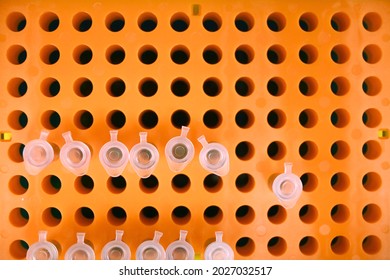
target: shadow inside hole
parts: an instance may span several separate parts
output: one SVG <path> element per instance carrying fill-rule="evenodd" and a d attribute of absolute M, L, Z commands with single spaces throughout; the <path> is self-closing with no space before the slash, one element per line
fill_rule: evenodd
<path fill-rule="evenodd" d="M 186 96 L 189 92 L 190 90 L 190 86 L 187 80 L 178 78 L 180 79 L 178 79 L 174 80 L 171 85 L 171 90 L 174 95 L 180 97 Z"/>
<path fill-rule="evenodd" d="M 174 127 L 181 129 L 182 126 L 188 126 L 190 123 L 190 115 L 184 110 L 178 110 L 174 112 L 171 117 L 171 123 L 172 123 Z"/>
<path fill-rule="evenodd" d="M 191 217 L 191 213 L 189 209 L 187 207 L 183 206 L 177 206 L 172 212 L 172 220 L 177 224 L 184 224 L 188 223 Z"/>
<path fill-rule="evenodd" d="M 223 184 L 222 179 L 220 176 L 214 174 L 210 174 L 206 176 L 203 181 L 203 184 L 206 190 L 212 193 L 218 192 L 222 187 Z"/>
<path fill-rule="evenodd" d="M 219 223 L 222 220 L 223 216 L 222 210 L 217 206 L 210 206 L 206 208 L 204 212 L 204 218 L 207 223 L 211 224 L 215 224 Z"/>
<path fill-rule="evenodd" d="M 113 128 L 117 129 L 121 128 L 125 125 L 126 121 L 126 117 L 124 113 L 120 111 L 114 111 L 110 113 L 108 117 L 108 124 Z"/>
<path fill-rule="evenodd" d="M 221 85 L 220 81 L 215 78 L 208 78 L 203 84 L 203 89 L 204 93 L 209 96 L 214 97 L 220 94 L 222 85 Z"/>
<path fill-rule="evenodd" d="M 220 61 L 221 57 L 220 53 L 217 49 L 209 48 L 205 50 L 204 49 L 203 56 L 204 61 L 208 63 L 209 64 L 216 64 Z"/>
<path fill-rule="evenodd" d="M 236 243 L 236 249 L 237 253 L 243 256 L 248 256 L 252 255 L 255 250 L 255 244 L 253 240 L 251 238 L 247 237 L 241 237 Z"/>
<path fill-rule="evenodd" d="M 249 192 L 253 189 L 254 185 L 254 181 L 253 176 L 247 173 L 243 173 L 236 177 L 235 184 L 237 189 L 242 192 Z"/>
<path fill-rule="evenodd" d="M 123 192 L 126 188 L 127 184 L 126 179 L 122 176 L 121 175 L 117 177 L 109 177 L 108 182 L 107 180 L 107 185 L 110 191 L 114 193 L 119 193 Z"/>
<path fill-rule="evenodd" d="M 139 118 L 139 122 L 142 127 L 147 129 L 151 129 L 158 125 L 158 116 L 154 111 L 150 110 L 145 110 L 147 111 L 142 112 Z"/>
<path fill-rule="evenodd" d="M 154 79 L 148 78 L 140 82 L 139 90 L 142 95 L 148 97 L 154 96 L 156 94 L 158 90 L 158 86 L 157 82 Z"/>
<path fill-rule="evenodd" d="M 210 110 L 206 112 L 203 117 L 203 122 L 207 128 L 215 128 L 219 127 L 222 122 L 222 116 L 218 111 L 214 110 Z"/>
<path fill-rule="evenodd" d="M 270 207 L 267 213 L 267 217 L 270 222 L 274 224 L 280 224 L 284 222 L 287 217 L 287 214 L 286 209 L 279 205 L 272 205 L 274 206 Z"/>
<path fill-rule="evenodd" d="M 235 89 L 237 93 L 241 96 L 249 96 L 253 91 L 253 85 L 252 81 L 248 78 L 241 78 L 235 82 Z"/>
<path fill-rule="evenodd" d="M 108 213 L 108 219 L 111 224 L 116 225 L 121 225 L 125 222 L 127 218 L 127 214 L 125 210 L 123 208 L 116 206 L 110 209 Z"/>
<path fill-rule="evenodd" d="M 191 181 L 190 183 L 190 179 L 187 175 L 183 174 L 178 174 L 174 176 L 171 183 L 173 188 L 176 192 L 182 193 L 188 191 L 190 187 Z"/>
<path fill-rule="evenodd" d="M 158 220 L 159 218 L 159 214 L 156 208 L 155 208 L 151 206 L 147 206 L 142 209 L 140 213 L 140 219 L 144 224 L 149 225 L 155 224 Z"/>
<path fill-rule="evenodd" d="M 155 192 L 158 188 L 159 184 L 159 182 L 156 176 L 152 175 L 147 178 L 141 178 L 140 181 L 140 186 L 142 191 L 147 193 L 151 193 Z"/>

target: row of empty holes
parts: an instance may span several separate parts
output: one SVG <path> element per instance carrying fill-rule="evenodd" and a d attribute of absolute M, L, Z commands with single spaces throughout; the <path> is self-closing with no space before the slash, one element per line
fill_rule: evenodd
<path fill-rule="evenodd" d="M 234 25 L 236 29 L 242 32 L 247 32 L 253 29 L 255 25 L 255 19 L 249 12 L 242 12 L 237 15 L 234 20 Z M 57 30 L 60 25 L 60 20 L 57 14 L 50 12 L 46 12 L 41 15 L 39 19 L 40 26 L 44 31 L 51 32 Z M 86 32 L 92 27 L 93 23 L 92 17 L 87 12 L 81 12 L 73 16 L 72 22 L 74 29 L 80 32 Z M 106 28 L 113 32 L 120 32 L 125 26 L 125 18 L 120 12 L 112 12 L 106 16 L 105 23 Z M 341 32 L 346 31 L 350 26 L 351 20 L 347 13 L 339 12 L 331 16 L 330 25 L 334 31 Z M 26 18 L 21 12 L 13 12 L 7 16 L 7 25 L 10 30 L 15 32 L 19 32 L 25 29 L 27 22 Z M 147 12 L 140 15 L 137 22 L 140 29 L 145 32 L 150 32 L 156 29 L 158 25 L 158 19 L 153 13 Z M 309 32 L 313 31 L 318 27 L 319 19 L 314 13 L 306 12 L 299 17 L 298 24 L 303 31 Z M 222 17 L 213 11 L 204 16 L 202 22 L 204 29 L 210 32 L 217 32 L 222 26 Z M 278 12 L 274 12 L 267 17 L 266 22 L 269 29 L 274 32 L 278 32 L 283 30 L 287 23 L 286 16 Z M 170 25 L 173 30 L 179 32 L 184 32 L 190 27 L 190 18 L 184 13 L 180 12 L 173 15 L 170 20 Z M 362 25 L 364 29 L 371 32 L 376 31 L 381 27 L 382 21 L 381 16 L 377 13 L 372 12 L 365 14 L 362 20 Z"/>
<path fill-rule="evenodd" d="M 13 45 L 8 48 L 7 55 L 8 61 L 16 66 L 22 64 L 27 60 L 28 56 L 26 49 L 20 45 Z M 60 59 L 61 55 L 59 49 L 53 45 L 45 45 L 40 52 L 40 57 L 43 63 L 50 65 L 56 64 Z M 268 61 L 274 64 L 281 64 L 287 59 L 287 52 L 284 46 L 278 45 L 272 45 L 268 49 L 266 54 Z M 349 48 L 345 45 L 340 44 L 333 47 L 330 53 L 330 57 L 332 61 L 338 64 L 342 64 L 348 62 L 351 56 Z M 317 48 L 313 45 L 305 45 L 298 51 L 299 60 L 305 64 L 313 64 L 318 60 L 319 54 Z M 124 48 L 118 45 L 113 45 L 107 49 L 105 55 L 108 62 L 115 65 L 120 64 L 125 61 L 126 55 Z M 373 44 L 369 44 L 362 50 L 362 58 L 368 63 L 373 64 L 379 62 L 382 57 L 382 52 L 380 46 Z M 83 65 L 90 63 L 93 58 L 93 52 L 91 48 L 85 45 L 79 45 L 73 52 L 73 58 L 76 63 Z M 253 61 L 255 55 L 255 51 L 250 45 L 241 45 L 235 51 L 234 56 L 237 62 L 241 64 L 248 64 Z M 154 46 L 146 45 L 141 48 L 138 52 L 138 58 L 143 64 L 150 65 L 157 61 L 158 57 L 158 51 Z M 219 63 L 222 59 L 222 49 L 215 45 L 210 45 L 205 48 L 202 55 L 205 62 L 212 65 Z M 187 47 L 180 45 L 173 48 L 170 55 L 173 62 L 180 65 L 188 62 L 190 58 L 190 52 Z"/>

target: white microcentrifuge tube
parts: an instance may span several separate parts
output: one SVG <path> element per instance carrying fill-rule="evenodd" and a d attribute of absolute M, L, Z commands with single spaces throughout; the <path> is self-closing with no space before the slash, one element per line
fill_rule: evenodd
<path fill-rule="evenodd" d="M 77 176 L 81 176 L 87 173 L 91 157 L 91 152 L 87 145 L 80 141 L 75 141 L 72 139 L 71 132 L 69 131 L 62 134 L 66 142 L 64 146 L 61 148 L 60 155 L 60 160 L 64 167 Z"/>
<path fill-rule="evenodd" d="M 200 152 L 199 159 L 200 163 L 204 169 L 217 175 L 222 176 L 226 175 L 229 171 L 229 155 L 227 149 L 222 145 L 218 143 L 208 143 L 205 137 L 203 135 L 197 139 L 203 146 Z"/>
<path fill-rule="evenodd" d="M 52 243 L 46 240 L 47 235 L 47 231 L 39 231 L 38 236 L 39 234 L 39 241 L 35 243 L 30 246 L 27 252 L 26 259 L 29 260 L 57 260 L 58 258 L 58 251 L 55 245 Z"/>
<path fill-rule="evenodd" d="M 205 251 L 204 256 L 205 260 L 233 260 L 234 258 L 234 253 L 231 247 L 226 243 L 222 241 L 223 232 L 222 231 L 218 231 L 216 232 L 215 233 L 216 237 L 216 241 L 213 242 L 208 245 Z"/>
<path fill-rule="evenodd" d="M 273 183 L 272 188 L 274 193 L 279 200 L 282 206 L 288 209 L 293 207 L 296 203 L 300 196 L 302 192 L 303 187 L 300 178 L 296 175 L 292 173 L 292 169 L 293 163 L 284 163 L 284 172 L 276 177 Z"/>
<path fill-rule="evenodd" d="M 52 147 L 46 139 L 47 139 L 49 132 L 45 131 L 41 131 L 40 138 L 31 141 L 26 144 L 23 152 L 23 156 L 25 168 L 28 174 L 32 175 L 36 175 L 38 174 L 53 161 L 54 157 L 54 151 Z"/>
<path fill-rule="evenodd" d="M 65 260 L 94 260 L 95 258 L 95 254 L 93 248 L 88 245 L 84 243 L 85 233 L 77 233 L 77 243 L 73 244 L 67 251 L 65 255 Z"/>
<path fill-rule="evenodd" d="M 147 132 L 142 132 L 138 135 L 140 135 L 140 143 L 136 144 L 130 151 L 129 157 L 131 165 L 140 178 L 148 178 L 152 174 L 156 167 L 159 160 L 159 154 L 157 148 L 153 145 L 147 142 Z"/>
<path fill-rule="evenodd" d="M 165 251 L 163 247 L 159 242 L 163 234 L 162 232 L 156 231 L 155 232 L 153 240 L 149 240 L 145 241 L 138 246 L 136 253 L 136 259 L 139 260 L 164 260 L 166 259 L 166 255 Z"/>
<path fill-rule="evenodd" d="M 173 242 L 167 247 L 166 251 L 167 259 L 170 260 L 193 260 L 194 258 L 194 250 L 192 246 L 186 241 L 186 238 L 188 231 L 182 230 L 180 232 L 180 236 L 179 240 Z"/>
<path fill-rule="evenodd" d="M 188 127 L 182 126 L 181 135 L 174 137 L 167 142 L 165 149 L 165 153 L 168 165 L 170 169 L 174 172 L 179 172 L 183 170 L 190 162 L 194 156 L 194 146 L 191 141 L 187 137 L 189 129 Z"/>
<path fill-rule="evenodd" d="M 103 146 L 100 150 L 99 154 L 99 158 L 101 163 L 109 176 L 113 177 L 117 177 L 121 175 L 125 168 L 128 162 L 128 150 L 126 146 L 122 143 L 117 140 L 118 131 L 112 130 L 110 133 L 111 140 L 105 144 Z"/>
<path fill-rule="evenodd" d="M 101 259 L 104 260 L 129 260 L 131 255 L 131 253 L 130 249 L 128 245 L 122 241 L 122 237 L 125 231 L 121 230 L 116 230 L 116 236 L 115 240 L 108 242 L 103 248 L 101 254 Z"/>

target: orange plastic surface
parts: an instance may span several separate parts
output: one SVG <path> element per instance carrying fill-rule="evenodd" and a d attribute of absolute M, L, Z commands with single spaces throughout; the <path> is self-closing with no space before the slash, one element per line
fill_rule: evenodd
<path fill-rule="evenodd" d="M 165 248 L 179 237 L 179 229 L 188 230 L 187 241 L 193 245 L 198 259 L 202 259 L 205 247 L 215 239 L 214 231 L 223 230 L 223 240 L 232 246 L 236 259 L 390 259 L 390 158 L 388 132 L 390 124 L 390 1 L 362 1 L 229 1 L 147 1 L 104 0 L 98 1 L 40 1 L 2 0 L 0 4 L 0 155 L 0 259 L 24 259 L 28 246 L 38 241 L 38 230 L 47 230 L 49 240 L 57 245 L 62 260 L 67 249 L 76 242 L 76 232 L 86 232 L 86 238 L 99 258 L 102 247 L 114 238 L 116 229 L 124 229 L 124 241 L 130 246 L 133 259 L 137 246 L 158 230 L 164 233 L 161 242 Z M 120 179 L 109 179 L 99 161 L 98 150 L 108 141 L 110 129 L 119 129 L 118 140 L 124 142 L 129 149 L 139 141 L 138 132 L 148 131 L 148 139 L 160 151 L 160 162 L 151 179 L 140 180 L 129 165 Z M 72 131 L 73 138 L 87 143 L 92 150 L 92 162 L 87 176 L 77 178 L 63 168 L 58 157 L 59 150 L 64 143 L 61 133 Z M 57 154 L 52 164 L 36 177 L 25 172 L 21 153 L 24 143 L 38 138 L 42 128 L 50 131 L 49 139 Z M 195 145 L 195 159 L 179 176 L 170 171 L 165 159 L 164 148 L 169 139 L 180 134 L 181 125 L 190 126 L 189 137 Z M 222 178 L 209 175 L 199 164 L 198 157 L 201 146 L 196 139 L 203 134 L 209 140 L 225 144 L 230 154 L 230 173 Z M 304 192 L 293 209 L 286 210 L 280 206 L 271 189 L 273 179 L 282 172 L 285 161 L 293 162 L 293 172 L 303 180 Z"/>

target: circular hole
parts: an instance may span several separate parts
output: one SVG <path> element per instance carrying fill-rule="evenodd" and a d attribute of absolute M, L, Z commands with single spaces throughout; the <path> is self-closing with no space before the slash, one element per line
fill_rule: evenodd
<path fill-rule="evenodd" d="M 331 81 L 331 90 L 334 94 L 338 96 L 342 96 L 348 93 L 350 88 L 350 84 L 348 80 L 344 77 L 337 77 Z"/>
<path fill-rule="evenodd" d="M 243 128 L 248 128 L 252 126 L 254 122 L 254 116 L 252 112 L 248 110 L 245 109 L 238 111 L 235 117 L 235 121 L 238 127 Z"/>
<path fill-rule="evenodd" d="M 222 122 L 222 116 L 220 112 L 216 110 L 209 110 L 204 114 L 203 118 L 203 122 L 205 126 L 212 129 L 216 128 L 220 126 Z"/>
<path fill-rule="evenodd" d="M 26 24 L 26 18 L 22 13 L 18 12 L 11 12 L 7 17 L 7 25 L 10 30 L 15 32 L 19 32 L 23 30 L 25 28 Z"/>
<path fill-rule="evenodd" d="M 235 151 L 236 156 L 241 160 L 248 160 L 252 158 L 254 154 L 254 145 L 246 141 L 242 141 L 236 146 Z"/>
<path fill-rule="evenodd" d="M 252 15 L 244 12 L 237 15 L 235 19 L 235 25 L 238 30 L 242 32 L 247 32 L 251 30 L 253 28 L 254 24 L 254 19 Z"/>
<path fill-rule="evenodd" d="M 92 19 L 90 15 L 84 12 L 80 12 L 73 17 L 73 26 L 77 31 L 82 32 L 88 31 L 91 28 L 92 24 Z"/>
<path fill-rule="evenodd" d="M 216 78 L 209 78 L 205 80 L 203 84 L 203 90 L 205 94 L 211 97 L 215 97 L 215 96 L 219 95 L 222 89 L 222 83 Z"/>
<path fill-rule="evenodd" d="M 371 44 L 371 45 L 366 46 L 363 50 L 362 54 L 363 58 L 366 62 L 370 64 L 374 64 L 380 61 L 382 54 L 382 52 L 379 46 Z"/>
<path fill-rule="evenodd" d="M 28 223 L 29 219 L 29 214 L 26 209 L 20 207 L 12 209 L 9 215 L 9 220 L 13 226 L 14 225 L 16 227 L 22 227 L 26 225 Z"/>
<path fill-rule="evenodd" d="M 317 155 L 318 151 L 317 145 L 312 141 L 306 141 L 302 143 L 299 148 L 299 153 L 302 158 L 306 160 L 310 160 L 314 159 Z"/>
<path fill-rule="evenodd" d="M 283 223 L 286 219 L 287 215 L 285 208 L 279 205 L 273 205 L 272 208 L 271 206 L 267 212 L 267 216 L 269 221 L 274 224 L 279 224 Z"/>
<path fill-rule="evenodd" d="M 118 110 L 114 110 L 110 112 L 107 117 L 107 122 L 110 127 L 114 129 L 119 129 L 123 127 L 125 125 L 126 121 L 126 115 L 122 112 Z"/>
<path fill-rule="evenodd" d="M 205 15 L 203 19 L 203 26 L 207 31 L 211 32 L 215 32 L 219 30 L 222 24 L 222 19 L 218 14 L 214 13 L 209 13 Z"/>
<path fill-rule="evenodd" d="M 350 117 L 348 111 L 344 109 L 337 109 L 331 113 L 331 121 L 334 126 L 338 128 L 342 128 L 347 126 L 350 120 Z"/>
<path fill-rule="evenodd" d="M 10 47 L 7 52 L 7 57 L 9 62 L 15 65 L 19 65 L 25 62 L 27 58 L 27 52 L 25 48 L 19 45 L 14 45 Z"/>
<path fill-rule="evenodd" d="M 274 255 L 275 256 L 280 256 L 284 254 L 287 249 L 287 244 L 285 240 L 281 237 L 273 237 L 268 241 L 267 248 L 270 254 Z"/>
<path fill-rule="evenodd" d="M 159 184 L 158 178 L 153 175 L 151 175 L 147 178 L 140 178 L 140 180 L 139 184 L 142 191 L 146 193 L 151 193 L 155 192 L 158 188 Z"/>
<path fill-rule="evenodd" d="M 117 194 L 122 193 L 126 188 L 127 184 L 126 179 L 122 176 L 121 175 L 117 177 L 109 177 L 107 181 L 107 186 L 110 192 Z"/>
<path fill-rule="evenodd" d="M 315 190 L 317 188 L 318 184 L 318 180 L 316 175 L 312 173 L 304 173 L 300 178 L 301 181 L 303 186 L 303 191 L 307 192 L 311 192 Z"/>
<path fill-rule="evenodd" d="M 9 93 L 14 97 L 20 97 L 24 96 L 27 92 L 28 88 L 26 81 L 21 78 L 12 78 L 8 83 L 7 88 Z"/>
<path fill-rule="evenodd" d="M 306 128 L 310 128 L 314 127 L 317 123 L 318 119 L 317 113 L 314 110 L 310 109 L 306 109 L 302 111 L 299 116 L 299 122 L 302 126 Z"/>
<path fill-rule="evenodd" d="M 235 181 L 236 188 L 240 191 L 246 193 L 246 192 L 250 192 L 254 187 L 255 183 L 254 179 L 251 174 L 245 173 L 241 173 L 243 174 L 238 175 Z"/>
<path fill-rule="evenodd" d="M 242 237 L 237 241 L 235 246 L 236 248 L 237 253 L 242 256 L 248 256 L 252 255 L 255 250 L 255 243 L 251 238 L 247 237 Z"/>
<path fill-rule="evenodd" d="M 270 126 L 274 128 L 279 128 L 283 127 L 286 122 L 286 116 L 284 112 L 282 110 L 278 109 L 273 109 L 275 110 L 270 111 L 267 116 L 267 121 Z"/>
<path fill-rule="evenodd" d="M 365 142 L 362 148 L 362 152 L 364 156 L 368 159 L 373 160 L 378 158 L 381 154 L 382 150 L 381 146 L 379 142 L 374 140 L 370 140 L 366 142 Z"/>
<path fill-rule="evenodd" d="M 18 259 L 24 259 L 26 258 L 27 250 L 29 249 L 29 245 L 23 240 L 16 240 L 12 242 L 9 248 L 10 253 L 13 258 Z"/>
<path fill-rule="evenodd" d="M 138 53 L 138 57 L 141 62 L 147 65 L 153 64 L 157 59 L 158 58 L 158 54 L 156 49 L 152 46 L 145 46 L 141 48 Z"/>
<path fill-rule="evenodd" d="M 276 12 L 268 16 L 267 21 L 267 25 L 270 30 L 276 32 L 282 31 L 285 28 L 286 24 L 286 19 L 284 15 L 280 13 Z"/>
<path fill-rule="evenodd" d="M 40 25 L 42 29 L 48 32 L 52 32 L 56 30 L 59 26 L 60 20 L 59 22 L 59 18 L 55 13 L 49 12 L 42 14 L 40 18 Z"/>
<path fill-rule="evenodd" d="M 379 94 L 382 88 L 382 84 L 380 79 L 374 76 L 369 76 L 371 77 L 367 77 L 363 82 L 362 86 L 363 90 L 367 95 L 372 96 Z"/>
<path fill-rule="evenodd" d="M 190 89 L 190 85 L 188 81 L 186 79 L 182 78 L 178 78 L 174 80 L 171 85 L 171 90 L 174 95 L 180 97 L 186 96 L 189 93 Z"/>
<path fill-rule="evenodd" d="M 124 50 L 121 46 L 117 45 L 112 45 L 114 46 L 110 46 L 106 51 L 106 58 L 108 62 L 114 65 L 117 65 L 123 62 L 125 58 L 126 55 Z"/>
<path fill-rule="evenodd" d="M 235 84 L 235 89 L 238 95 L 239 94 L 241 96 L 248 96 L 252 94 L 254 90 L 254 85 L 253 81 L 249 78 L 245 77 L 241 77 L 243 78 L 238 79 Z"/>
<path fill-rule="evenodd" d="M 47 129 L 51 130 L 55 129 L 59 126 L 61 122 L 61 118 L 59 114 L 56 112 L 52 110 L 48 110 L 42 114 L 41 121 L 42 125 Z"/>
<path fill-rule="evenodd" d="M 173 48 L 170 55 L 173 62 L 180 65 L 185 63 L 188 62 L 190 55 L 188 48 L 185 47 L 180 45 Z"/>
<path fill-rule="evenodd" d="M 364 28 L 368 31 L 372 32 L 376 31 L 380 28 L 382 24 L 382 20 L 380 15 L 379 14 L 374 12 L 369 12 L 371 13 L 367 13 L 363 18 L 363 19 L 362 23 Z"/>
<path fill-rule="evenodd" d="M 331 51 L 331 58 L 335 63 L 340 64 L 346 63 L 349 60 L 350 56 L 350 52 L 347 46 L 343 45 L 337 45 L 333 47 Z"/>
<path fill-rule="evenodd" d="M 59 81 L 53 78 L 47 78 L 43 80 L 41 84 L 41 91 L 45 96 L 49 97 L 53 97 L 57 96 L 60 91 L 61 87 Z"/>
<path fill-rule="evenodd" d="M 189 21 L 189 17 L 186 14 L 182 13 L 177 13 L 173 15 L 170 21 L 170 26 L 171 24 L 172 29 L 178 32 L 182 32 L 188 29 L 190 20 Z"/>
<path fill-rule="evenodd" d="M 62 214 L 59 209 L 58 209 L 54 207 L 50 207 L 46 209 L 45 209 L 42 214 L 42 221 L 43 221 L 45 225 L 52 227 L 59 225 L 62 219 Z"/>
<path fill-rule="evenodd" d="M 14 143 L 9 147 L 8 154 L 9 158 L 14 162 L 18 163 L 23 162 L 23 151 L 25 147 L 25 145 L 21 143 Z"/>
<path fill-rule="evenodd" d="M 74 118 L 75 125 L 80 129 L 87 129 L 91 127 L 93 123 L 94 119 L 92 114 L 88 111 L 84 110 L 80 110 L 82 111 L 77 112 Z"/>
<path fill-rule="evenodd" d="M 110 96 L 117 97 L 119 97 L 123 95 L 126 89 L 126 85 L 124 81 L 122 79 L 118 78 L 114 77 L 116 78 L 111 78 L 107 83 L 106 87 L 106 91 L 108 92 Z"/>
<path fill-rule="evenodd" d="M 108 30 L 112 31 L 113 32 L 117 32 L 123 29 L 125 24 L 125 20 L 123 16 L 120 13 L 114 12 L 107 15 L 105 23 Z"/>
<path fill-rule="evenodd" d="M 334 158 L 340 160 L 347 158 L 350 152 L 350 149 L 348 143 L 344 141 L 339 140 L 339 141 L 334 142 L 331 147 L 331 153 Z"/>
<path fill-rule="evenodd" d="M 299 217 L 301 221 L 307 224 L 310 224 L 315 222 L 318 216 L 318 211 L 315 206 L 308 204 L 300 208 L 299 213 Z"/>
<path fill-rule="evenodd" d="M 125 210 L 122 207 L 116 206 L 110 209 L 107 214 L 107 219 L 109 223 L 115 226 L 118 226 L 124 224 L 127 218 L 127 214 Z"/>
<path fill-rule="evenodd" d="M 339 192 L 344 191 L 348 188 L 350 184 L 350 180 L 347 174 L 342 172 L 337 172 L 339 173 L 335 173 L 331 178 L 331 185 L 334 190 Z"/>
<path fill-rule="evenodd" d="M 362 118 L 363 122 L 367 127 L 374 128 L 378 126 L 381 122 L 382 121 L 382 117 L 380 111 L 374 108 L 369 108 L 371 109 L 367 109 L 363 114 Z"/>
<path fill-rule="evenodd" d="M 350 24 L 350 20 L 349 16 L 345 13 L 341 12 L 337 12 L 339 13 L 334 14 L 331 19 L 331 25 L 334 30 L 340 32 L 345 31 L 349 28 Z"/>
<path fill-rule="evenodd" d="M 346 205 L 342 204 L 337 204 L 339 205 L 335 205 L 331 210 L 331 216 L 333 221 L 337 223 L 342 223 L 346 222 L 349 219 L 350 213 L 349 209 Z"/>
<path fill-rule="evenodd" d="M 242 224 L 248 224 L 252 222 L 254 220 L 255 216 L 255 212 L 253 208 L 247 205 L 241 205 L 236 211 L 235 215 L 238 222 Z"/>
<path fill-rule="evenodd" d="M 20 130 L 26 127 L 28 123 L 28 119 L 27 114 L 21 111 L 17 110 L 12 112 L 11 112 L 8 117 L 8 122 L 11 128 L 15 130 Z"/>
<path fill-rule="evenodd" d="M 203 52 L 203 60 L 209 64 L 216 64 L 221 60 L 222 54 L 222 53 L 221 49 L 216 46 L 212 45 L 205 48 Z"/>
<path fill-rule="evenodd" d="M 302 94 L 306 96 L 310 96 L 314 95 L 317 91 L 318 90 L 318 86 L 317 82 L 314 78 L 310 77 L 306 77 L 302 79 L 299 84 L 299 90 Z"/>
<path fill-rule="evenodd" d="M 57 63 L 60 58 L 60 53 L 57 47 L 56 47 L 52 45 L 47 45 L 42 48 L 40 53 L 40 57 L 43 63 L 50 65 Z"/>
<path fill-rule="evenodd" d="M 378 190 L 381 186 L 382 182 L 382 180 L 379 174 L 375 172 L 369 172 L 365 174 L 362 179 L 362 184 L 364 188 L 368 191 L 374 191 Z"/>
<path fill-rule="evenodd" d="M 148 225 L 152 225 L 156 223 L 158 221 L 159 217 L 159 213 L 156 208 L 155 208 L 151 206 L 145 206 L 140 212 L 140 219 L 142 223 Z"/>
<path fill-rule="evenodd" d="M 60 178 L 54 175 L 49 175 L 45 177 L 42 182 L 42 187 L 45 193 L 50 194 L 55 194 L 59 192 L 62 186 L 62 182 L 61 182 Z"/>
<path fill-rule="evenodd" d="M 267 84 L 267 89 L 269 93 L 273 96 L 279 96 L 283 95 L 286 89 L 286 84 L 284 80 L 282 78 L 278 77 L 274 77 L 270 79 Z"/>
<path fill-rule="evenodd" d="M 331 249 L 333 252 L 334 253 L 340 255 L 347 253 L 348 249 L 349 251 L 350 244 L 349 240 L 346 237 L 342 236 L 337 236 L 331 240 Z"/>
<path fill-rule="evenodd" d="M 275 142 L 270 143 L 267 148 L 267 153 L 270 158 L 274 160 L 281 160 L 286 154 L 286 148 L 284 144 L 282 142 L 278 141 L 273 141 Z"/>
<path fill-rule="evenodd" d="M 17 195 L 21 195 L 25 193 L 26 193 L 29 187 L 29 183 L 26 177 L 25 177 L 21 175 L 16 175 L 12 177 L 9 182 L 9 188 L 11 192 Z"/>
<path fill-rule="evenodd" d="M 251 62 L 253 60 L 254 56 L 254 51 L 250 46 L 246 45 L 241 45 L 236 49 L 235 54 L 236 61 L 242 64 L 247 64 Z"/>
<path fill-rule="evenodd" d="M 314 63 L 317 60 L 318 56 L 318 52 L 316 48 L 312 45 L 306 45 L 302 47 L 299 52 L 299 57 L 302 62 L 306 64 L 310 64 Z"/>
<path fill-rule="evenodd" d="M 314 255 L 318 250 L 319 245 L 317 240 L 314 237 L 310 236 L 306 236 L 300 240 L 299 244 L 299 248 L 302 254 L 309 256 Z"/>
<path fill-rule="evenodd" d="M 312 13 L 308 12 L 301 15 L 299 19 L 299 25 L 302 30 L 308 32 L 310 32 L 316 29 L 318 24 L 318 19 L 316 15 Z"/>
<path fill-rule="evenodd" d="M 217 224 L 221 221 L 223 217 L 223 213 L 221 209 L 217 206 L 214 205 L 207 207 L 204 211 L 203 215 L 205 220 L 208 224 Z"/>
<path fill-rule="evenodd" d="M 210 174 L 206 176 L 203 181 L 203 184 L 205 188 L 208 192 L 215 193 L 222 189 L 223 183 L 222 178 L 219 176 L 214 174 Z"/>
<path fill-rule="evenodd" d="M 171 122 L 175 128 L 181 129 L 182 126 L 188 126 L 190 122 L 190 115 L 184 110 L 178 110 L 174 112 L 171 117 Z"/>
<path fill-rule="evenodd" d="M 142 112 L 139 117 L 139 122 L 142 127 L 146 129 L 151 129 L 157 126 L 158 122 L 158 116 L 154 111 L 150 110 L 146 110 Z"/>
<path fill-rule="evenodd" d="M 174 208 L 172 212 L 171 217 L 174 223 L 179 225 L 183 225 L 188 223 L 189 222 L 191 217 L 191 213 L 189 209 L 187 207 L 183 206 L 179 206 L 175 208 Z"/>
<path fill-rule="evenodd" d="M 362 215 L 364 220 L 369 223 L 375 223 L 379 221 L 382 215 L 382 213 L 381 209 L 378 205 L 374 204 L 369 204 L 365 206 L 362 211 Z"/>
<path fill-rule="evenodd" d="M 91 81 L 89 79 L 85 78 L 80 78 L 74 82 L 74 91 L 78 96 L 82 97 L 86 97 L 90 95 L 92 93 L 93 89 L 93 85 Z"/>
<path fill-rule="evenodd" d="M 267 52 L 267 57 L 270 63 L 271 62 L 273 64 L 279 64 L 283 62 L 285 60 L 286 56 L 286 52 L 284 48 L 282 46 L 278 45 L 274 45 L 270 47 Z"/>
<path fill-rule="evenodd" d="M 138 19 L 138 25 L 141 30 L 145 32 L 150 32 L 154 30 L 157 26 L 157 18 L 154 14 L 147 12 L 142 14 L 141 14 L 139 18 Z"/>
<path fill-rule="evenodd" d="M 84 45 L 79 45 L 81 46 L 76 47 L 73 53 L 73 58 L 76 63 L 83 65 L 88 64 L 92 59 L 93 55 L 92 51 L 89 47 Z"/>
<path fill-rule="evenodd" d="M 139 84 L 139 91 L 143 96 L 148 97 L 154 96 L 157 93 L 158 89 L 158 85 L 156 81 L 154 79 L 150 78 L 146 78 L 142 80 L 141 80 Z"/>
<path fill-rule="evenodd" d="M 82 175 L 82 176 L 77 177 L 74 184 L 76 191 L 82 194 L 87 194 L 91 192 L 93 190 L 94 186 L 94 182 L 92 178 L 90 176 L 86 175 Z"/>
<path fill-rule="evenodd" d="M 370 236 L 365 237 L 362 243 L 362 247 L 365 253 L 370 254 L 377 254 L 382 248 L 382 243 L 380 239 L 376 236 L 372 235 L 368 235 Z"/>
<path fill-rule="evenodd" d="M 172 179 L 171 185 L 176 192 L 183 193 L 189 190 L 191 184 L 190 179 L 187 175 L 183 174 L 176 174 Z"/>
<path fill-rule="evenodd" d="M 75 214 L 75 222 L 81 226 L 87 226 L 91 224 L 94 220 L 95 216 L 93 211 L 90 208 L 86 207 L 82 207 L 78 209 L 77 210 Z"/>

